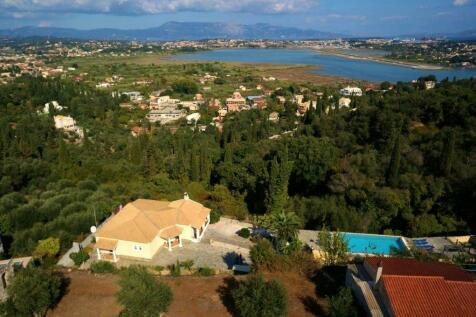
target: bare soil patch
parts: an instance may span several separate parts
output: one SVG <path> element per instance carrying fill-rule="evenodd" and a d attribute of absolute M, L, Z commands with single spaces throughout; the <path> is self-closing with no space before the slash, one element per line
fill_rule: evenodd
<path fill-rule="evenodd" d="M 118 276 L 109 274 L 99 275 L 81 271 L 64 272 L 70 283 L 67 292 L 55 309 L 48 312 L 47 317 L 90 317 L 117 317 L 122 308 L 116 301 L 115 295 L 118 290 L 117 282 Z M 210 277 L 185 276 L 176 278 L 168 277 L 160 277 L 160 280 L 169 285 L 173 291 L 174 297 L 173 301 L 166 316 L 202 316 L 213 317 L 232 316 L 222 301 L 222 292 L 227 280 L 235 278 L 239 280 L 247 277 L 243 276 L 218 275 Z M 323 315 L 323 311 L 327 306 L 326 300 L 318 298 L 315 291 L 315 284 L 308 279 L 296 273 L 267 273 L 264 278 L 276 278 L 284 284 L 288 292 L 289 316 L 294 317 Z"/>

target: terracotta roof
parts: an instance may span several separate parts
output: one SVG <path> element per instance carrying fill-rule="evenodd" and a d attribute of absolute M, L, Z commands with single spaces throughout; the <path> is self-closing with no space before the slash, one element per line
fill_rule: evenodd
<path fill-rule="evenodd" d="M 160 237 L 164 239 L 172 238 L 176 237 L 182 233 L 183 229 L 183 228 L 180 227 L 175 225 L 164 229 L 160 231 Z"/>
<path fill-rule="evenodd" d="M 96 232 L 96 237 L 146 243 L 151 242 L 162 230 L 175 225 L 184 225 L 199 228 L 204 222 L 211 210 L 199 203 L 189 199 L 184 199 L 171 202 L 142 199 L 139 199 L 128 204 L 117 214 Z"/>
<path fill-rule="evenodd" d="M 396 276 L 383 275 L 382 280 L 392 311 L 396 317 L 431 317 L 435 316 L 456 317 L 472 317 L 476 316 L 476 282 L 458 281 L 452 281 L 446 280 L 442 277 L 400 276 Z"/>
<path fill-rule="evenodd" d="M 113 240 L 107 239 L 102 238 L 97 241 L 95 245 L 97 247 L 95 248 L 106 250 L 114 250 L 116 247 L 118 241 L 117 240 Z"/>
<path fill-rule="evenodd" d="M 380 260 L 383 264 L 383 269 L 382 274 L 385 276 L 395 275 L 402 276 L 436 276 L 445 278 L 446 280 L 463 281 L 474 281 L 475 279 L 471 274 L 454 265 L 440 262 L 422 262 L 415 259 L 409 258 L 385 257 L 367 257 L 365 260 L 375 271 Z"/>

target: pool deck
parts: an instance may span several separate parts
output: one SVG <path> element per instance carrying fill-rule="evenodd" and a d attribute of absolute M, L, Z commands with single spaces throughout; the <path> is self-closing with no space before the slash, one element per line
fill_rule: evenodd
<path fill-rule="evenodd" d="M 426 239 L 428 243 L 434 247 L 433 253 L 443 254 L 447 256 L 452 257 L 460 253 L 458 252 L 451 252 L 445 249 L 449 246 L 454 246 L 456 245 L 446 237 L 426 237 L 410 238 L 402 236 L 392 235 L 384 235 L 365 233 L 353 233 L 351 234 L 370 235 L 384 237 L 390 237 L 401 238 L 407 250 L 409 250 L 417 245 L 413 244 L 413 240 L 422 239 Z M 318 236 L 319 231 L 315 230 L 300 230 L 298 236 L 301 241 L 311 247 L 311 249 L 319 249 L 319 247 L 316 243 Z M 375 254 L 351 253 L 355 255 L 371 256 Z M 343 234 L 352 232 L 340 232 Z M 476 253 L 476 249 L 474 252 Z"/>
<path fill-rule="evenodd" d="M 319 231 L 313 230 L 300 230 L 298 234 L 298 238 L 304 243 L 311 247 L 311 249 L 320 249 L 316 242 L 318 238 Z M 387 237 L 400 238 L 407 250 L 409 250 L 410 243 L 408 239 L 402 236 L 392 235 L 383 235 L 367 233 L 342 232 L 339 233 L 344 234 L 348 234 L 363 235 L 381 237 Z M 377 255 L 377 254 L 367 253 L 363 253 L 349 252 L 350 254 L 357 255 L 368 256 Z M 384 256 L 389 256 L 388 254 Z"/>

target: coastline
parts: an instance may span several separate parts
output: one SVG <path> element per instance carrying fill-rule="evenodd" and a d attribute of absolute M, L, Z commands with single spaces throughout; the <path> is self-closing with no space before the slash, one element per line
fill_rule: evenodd
<path fill-rule="evenodd" d="M 344 58 L 356 60 L 361 60 L 381 63 L 386 64 L 411 68 L 421 70 L 442 70 L 446 68 L 442 66 L 415 63 L 391 60 L 381 57 L 375 56 L 361 56 L 345 53 L 340 52 L 334 49 L 311 49 L 314 51 L 324 55 L 331 55 Z"/>

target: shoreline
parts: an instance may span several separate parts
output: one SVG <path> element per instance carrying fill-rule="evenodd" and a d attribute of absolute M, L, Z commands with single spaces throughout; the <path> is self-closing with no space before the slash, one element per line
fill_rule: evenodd
<path fill-rule="evenodd" d="M 340 52 L 336 50 L 322 49 L 313 49 L 312 50 L 321 54 L 326 55 L 330 55 L 349 59 L 356 60 L 361 60 L 374 62 L 398 66 L 406 67 L 414 69 L 423 70 L 442 70 L 447 68 L 441 66 L 425 64 L 421 64 L 401 61 L 391 60 L 382 57 L 374 56 L 361 56 L 345 53 Z"/>

